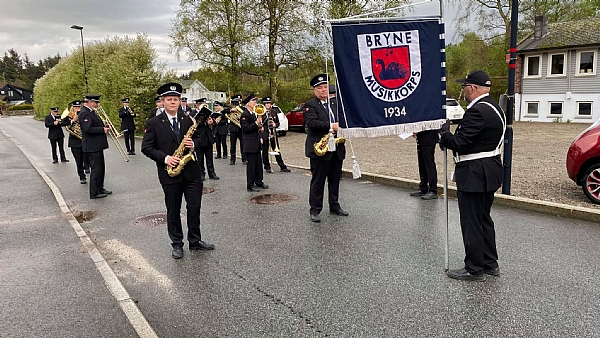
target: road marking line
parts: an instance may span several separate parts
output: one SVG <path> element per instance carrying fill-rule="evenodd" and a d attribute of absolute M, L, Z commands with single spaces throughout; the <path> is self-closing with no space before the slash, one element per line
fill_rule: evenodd
<path fill-rule="evenodd" d="M 59 189 L 53 182 L 29 155 L 24 152 L 20 144 L 9 135 L 0 129 L 0 130 L 24 155 L 36 170 L 52 191 L 61 210 L 80 239 L 104 280 L 107 287 L 115 299 L 139 337 L 144 338 L 158 338 L 158 336 L 116 275 L 74 216 L 68 207 Z"/>

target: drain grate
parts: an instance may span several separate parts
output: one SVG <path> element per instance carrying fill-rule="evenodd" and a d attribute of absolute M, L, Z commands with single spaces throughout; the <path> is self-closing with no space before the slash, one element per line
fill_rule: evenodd
<path fill-rule="evenodd" d="M 285 203 L 291 201 L 296 200 L 299 198 L 297 195 L 289 194 L 264 194 L 252 198 L 251 200 L 253 203 L 260 204 L 276 204 Z"/>
<path fill-rule="evenodd" d="M 129 222 L 130 226 L 139 227 L 159 227 L 167 225 L 167 218 L 166 213 L 156 213 L 138 217 L 133 220 Z M 186 216 L 183 214 L 181 214 L 182 223 L 186 224 L 185 223 Z"/>

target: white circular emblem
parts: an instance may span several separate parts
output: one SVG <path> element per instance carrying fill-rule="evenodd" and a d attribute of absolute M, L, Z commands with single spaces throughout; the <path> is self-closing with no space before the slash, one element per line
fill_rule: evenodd
<path fill-rule="evenodd" d="M 176 86 L 171 86 L 170 89 L 172 90 L 176 90 Z"/>
<path fill-rule="evenodd" d="M 325 78 L 322 77 L 319 77 L 318 80 L 321 81 Z"/>

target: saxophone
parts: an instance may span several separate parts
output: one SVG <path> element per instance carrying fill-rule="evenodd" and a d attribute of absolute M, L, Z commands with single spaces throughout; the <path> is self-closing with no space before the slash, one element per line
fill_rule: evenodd
<path fill-rule="evenodd" d="M 317 156 L 324 156 L 328 151 L 330 133 L 328 133 L 322 137 L 319 141 L 314 143 L 314 151 Z M 336 146 L 338 144 L 344 144 L 346 140 L 346 138 L 342 137 L 337 137 L 339 138 L 334 138 Z"/>
<path fill-rule="evenodd" d="M 190 117 L 193 123 L 193 125 L 189 128 L 184 137 L 182 141 L 172 156 L 180 158 L 180 161 L 175 168 L 167 165 L 166 168 L 167 172 L 170 177 L 175 177 L 179 175 L 182 171 L 185 165 L 190 161 L 195 161 L 195 157 L 194 157 L 193 153 L 189 152 L 184 155 L 186 149 L 183 141 L 187 138 L 191 138 L 196 129 L 198 124 L 194 118 Z"/>

